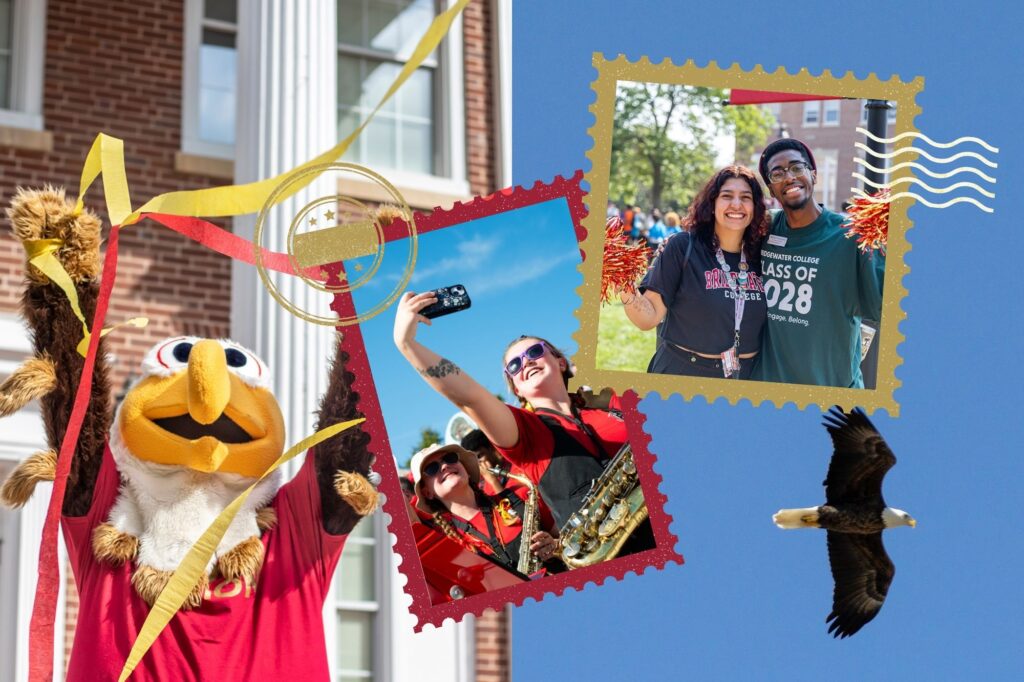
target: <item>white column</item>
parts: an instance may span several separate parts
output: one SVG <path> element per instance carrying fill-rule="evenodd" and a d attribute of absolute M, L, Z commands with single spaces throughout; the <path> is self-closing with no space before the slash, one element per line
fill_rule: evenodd
<path fill-rule="evenodd" d="M 336 0 L 255 1 L 239 3 L 238 82 L 235 181 L 245 183 L 277 175 L 314 157 L 336 143 L 337 94 Z M 251 348 L 268 363 L 273 377 L 273 389 L 284 413 L 289 445 L 314 432 L 314 412 L 326 387 L 326 368 L 333 346 L 333 330 L 301 320 L 282 308 L 265 290 L 254 267 L 235 261 L 232 270 L 231 295 L 232 299 L 231 332 L 233 339 Z M 263 246 L 283 252 L 289 221 L 309 200 L 336 192 L 328 182 L 316 182 L 276 207 L 264 225 Z M 281 293 L 299 307 L 329 316 L 328 297 L 289 275 L 270 274 Z M 234 218 L 235 234 L 252 239 L 256 216 Z"/>
<path fill-rule="evenodd" d="M 336 144 L 337 86 L 336 0 L 249 0 L 239 3 L 238 74 L 235 180 L 237 184 L 273 177 L 311 159 Z M 273 389 L 285 418 L 287 446 L 313 433 L 315 409 L 326 389 L 327 365 L 333 349 L 333 329 L 303 321 L 282 308 L 265 289 L 254 267 L 237 261 L 232 264 L 231 299 L 231 337 L 252 349 L 268 363 L 273 379 Z M 311 200 L 337 191 L 328 181 L 316 181 L 274 209 L 264 224 L 262 246 L 284 252 L 288 225 L 299 209 Z M 325 293 L 314 291 L 293 276 L 268 273 L 282 294 L 299 307 L 327 317 L 330 313 Z M 324 608 L 325 633 L 329 652 L 335 642 L 336 615 L 332 588 Z M 235 217 L 234 232 L 247 239 L 253 239 L 256 216 Z M 301 456 L 286 465 L 285 476 L 293 476 L 302 462 Z M 329 657 L 332 672 L 336 664 L 336 653 Z"/>

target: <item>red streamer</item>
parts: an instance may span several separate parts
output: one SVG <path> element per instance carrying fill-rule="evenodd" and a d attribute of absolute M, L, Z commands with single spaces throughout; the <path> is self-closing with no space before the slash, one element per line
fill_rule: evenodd
<path fill-rule="evenodd" d="M 49 682 L 53 675 L 55 617 L 60 580 L 60 569 L 58 557 L 58 530 L 68 475 L 89 402 L 100 333 L 91 334 L 79 386 L 69 421 L 58 456 L 52 494 L 49 501 L 41 541 L 38 568 L 38 584 L 30 624 L 29 667 L 29 679 L 34 682 Z M 115 279 L 120 226 L 113 226 L 109 236 L 96 308 L 90 330 L 102 329 Z"/>

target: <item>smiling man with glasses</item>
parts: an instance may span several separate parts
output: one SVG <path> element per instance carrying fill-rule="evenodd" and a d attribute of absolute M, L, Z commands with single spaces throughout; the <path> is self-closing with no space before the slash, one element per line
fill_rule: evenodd
<path fill-rule="evenodd" d="M 816 167 L 810 148 L 796 139 L 784 138 L 768 144 L 761 156 L 758 169 L 772 196 L 781 204 L 783 210 L 774 212 L 769 235 L 762 247 L 762 274 L 768 307 L 768 317 L 762 349 L 753 377 L 771 382 L 864 388 L 861 366 L 860 324 L 862 319 L 880 320 L 885 259 L 881 252 L 861 253 L 854 240 L 845 238 L 844 217 L 813 201 Z"/>

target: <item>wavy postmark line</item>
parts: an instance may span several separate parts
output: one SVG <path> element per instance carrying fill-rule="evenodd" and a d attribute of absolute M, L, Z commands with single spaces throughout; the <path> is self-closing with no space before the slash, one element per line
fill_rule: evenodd
<path fill-rule="evenodd" d="M 991 145 L 979 138 L 971 136 L 962 136 L 950 142 L 945 143 L 941 142 L 936 142 L 926 135 L 916 131 L 907 131 L 890 138 L 883 138 L 875 135 L 865 128 L 857 127 L 856 132 L 863 134 L 875 142 L 886 144 L 893 144 L 903 139 L 909 138 L 922 140 L 934 147 L 946 149 L 951 148 L 959 144 L 970 143 L 978 144 L 987 150 L 993 153 L 998 153 L 999 149 Z"/>
<path fill-rule="evenodd" d="M 912 176 L 904 177 L 892 181 L 888 183 L 877 183 L 871 180 L 862 174 L 855 172 L 851 176 L 865 184 L 878 189 L 890 188 L 900 184 L 915 184 L 919 185 L 927 191 L 938 194 L 944 194 L 953 191 L 962 187 L 972 189 L 989 198 L 995 198 L 995 193 L 987 190 L 974 183 L 965 181 L 956 183 L 948 187 L 933 187 L 918 179 Z"/>
<path fill-rule="evenodd" d="M 877 158 L 890 159 L 902 154 L 912 153 L 920 155 L 935 163 L 949 163 L 964 157 L 977 159 L 984 164 L 992 168 L 999 167 L 996 163 L 975 152 L 968 151 L 960 152 L 948 157 L 937 157 L 930 154 L 925 150 L 911 146 L 902 148 L 890 153 L 877 152 L 861 142 L 856 142 L 854 146 Z"/>
<path fill-rule="evenodd" d="M 865 199 L 871 203 L 888 203 L 894 200 L 902 198 L 910 198 L 920 202 L 926 206 L 932 208 L 946 208 L 958 203 L 969 203 L 988 213 L 993 213 L 994 209 L 986 206 L 975 199 L 968 197 L 958 197 L 942 203 L 937 203 L 931 202 L 919 195 L 911 192 L 902 192 L 891 194 L 888 198 L 882 199 L 871 196 L 859 188 L 851 188 L 851 192 L 858 197 Z"/>
<path fill-rule="evenodd" d="M 995 184 L 997 179 L 986 174 L 980 170 L 969 166 L 961 166 L 945 173 L 939 173 L 922 164 L 910 161 L 901 163 L 885 168 L 879 168 L 872 165 L 867 161 L 859 157 L 853 158 L 854 164 L 858 164 L 875 173 L 886 175 L 905 168 L 911 168 L 919 170 L 933 178 L 942 179 L 948 178 L 960 173 L 974 173 L 986 181 Z"/>

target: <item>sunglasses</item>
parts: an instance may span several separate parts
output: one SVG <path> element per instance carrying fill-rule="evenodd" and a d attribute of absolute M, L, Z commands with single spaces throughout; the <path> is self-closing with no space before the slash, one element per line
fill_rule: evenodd
<path fill-rule="evenodd" d="M 523 368 L 525 359 L 533 360 L 537 360 L 544 356 L 546 346 L 544 342 L 539 342 L 526 348 L 520 355 L 509 360 L 505 366 L 505 372 L 511 377 L 516 376 Z"/>
<path fill-rule="evenodd" d="M 427 477 L 433 477 L 437 475 L 444 464 L 454 464 L 460 460 L 458 453 L 450 451 L 446 453 L 439 459 L 432 461 L 423 468 L 423 474 Z"/>

